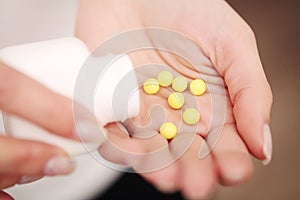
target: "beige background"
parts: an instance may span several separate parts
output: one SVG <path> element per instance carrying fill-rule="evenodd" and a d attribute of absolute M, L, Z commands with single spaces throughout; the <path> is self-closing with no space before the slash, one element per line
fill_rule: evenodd
<path fill-rule="evenodd" d="M 0 0 L 0 48 L 10 45 L 17 44 L 62 37 L 73 35 L 74 31 L 77 6 L 78 0 Z"/>
<path fill-rule="evenodd" d="M 300 95 L 299 91 L 300 85 L 300 1 L 282 0 L 266 1 L 256 0 L 230 0 L 229 2 L 246 20 L 252 27 L 256 34 L 262 61 L 264 65 L 266 73 L 274 93 L 274 104 L 271 118 L 274 143 L 274 156 L 271 165 L 267 167 L 262 167 L 261 162 L 255 161 L 255 173 L 253 178 L 247 183 L 237 187 L 220 187 L 215 197 L 216 200 L 236 200 L 240 199 L 251 200 L 255 199 L 264 200 L 300 199 L 300 154 L 300 123 L 299 118 L 300 114 L 299 110 Z M 49 1 L 31 0 L 0 0 L 0 48 L 8 45 L 72 35 L 74 27 L 74 20 L 76 8 L 76 1 L 72 0 L 53 0 Z"/>
<path fill-rule="evenodd" d="M 300 131 L 300 123 L 299 119 L 300 109 L 299 105 L 300 101 L 300 2 L 287 0 L 264 1 L 258 0 L 230 0 L 229 2 L 246 20 L 252 27 L 256 34 L 257 39 L 262 61 L 274 94 L 274 103 L 271 117 L 274 149 L 273 160 L 269 167 L 263 167 L 260 162 L 255 161 L 255 173 L 253 178 L 247 183 L 238 187 L 232 188 L 220 188 L 216 197 L 217 200 L 236 200 L 240 199 L 249 200 L 257 199 L 262 200 L 283 200 L 281 199 L 293 200 L 300 199 Z"/>
<path fill-rule="evenodd" d="M 78 0 L 28 0 L 0 0 L 0 49 L 7 46 L 38 41 L 51 39 L 54 38 L 65 37 L 74 35 L 75 23 L 75 19 L 77 8 L 77 4 Z M 3 131 L 2 115 L 0 111 L 0 135 Z"/>

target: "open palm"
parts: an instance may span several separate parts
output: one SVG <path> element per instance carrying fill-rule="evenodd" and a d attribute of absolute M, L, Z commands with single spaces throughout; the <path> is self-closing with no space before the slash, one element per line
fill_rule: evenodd
<path fill-rule="evenodd" d="M 200 59 L 193 67 L 186 61 L 168 53 L 153 50 L 134 52 L 129 55 L 137 69 L 137 76 L 140 83 L 148 76 L 156 77 L 155 70 L 138 70 L 140 65 L 152 63 L 161 64 L 190 79 L 202 76 L 211 87 L 205 95 L 197 98 L 202 118 L 196 132 L 198 133 L 185 153 L 175 162 L 161 169 L 147 173 L 141 173 L 145 178 L 162 190 L 168 191 L 179 189 L 188 197 L 197 199 L 206 196 L 212 192 L 217 182 L 227 185 L 233 185 L 246 180 L 252 174 L 252 165 L 248 151 L 256 157 L 262 159 L 270 160 L 272 147 L 268 128 L 269 116 L 272 100 L 272 95 L 261 65 L 253 33 L 247 25 L 223 0 L 206 0 L 185 2 L 181 1 L 91 1 L 81 1 L 78 19 L 77 35 L 92 49 L 114 34 L 142 27 L 159 27 L 177 31 L 189 37 L 196 42 L 200 48 L 198 57 L 207 59 Z M 174 154 L 177 148 L 172 148 L 172 142 L 176 145 L 180 139 L 180 135 L 170 143 L 157 134 L 150 138 L 131 137 L 120 132 L 127 132 L 119 126 L 111 124 L 107 127 L 111 133 L 109 137 L 116 143 L 129 151 L 151 152 L 164 146 L 170 145 L 169 152 Z M 149 122 L 148 112 L 153 104 L 163 105 L 166 110 L 166 119 L 175 123 L 181 122 L 180 112 L 168 108 L 166 101 L 167 89 L 162 89 L 157 96 L 142 96 L 142 114 L 133 120 L 137 124 L 144 125 Z M 212 145 L 209 134 L 218 126 L 222 126 L 222 132 L 211 154 L 199 160 L 199 152 L 205 144 Z M 224 99 L 226 112 L 213 113 L 211 101 L 211 99 Z M 220 124 L 210 124 L 212 118 L 225 115 L 225 120 Z M 126 128 L 131 131 L 130 135 L 138 134 L 132 123 L 125 124 Z M 118 162 L 125 158 L 111 154 L 110 159 Z M 151 129 L 157 131 L 159 124 L 151 123 Z M 184 44 L 179 43 L 179 49 L 189 51 Z"/>

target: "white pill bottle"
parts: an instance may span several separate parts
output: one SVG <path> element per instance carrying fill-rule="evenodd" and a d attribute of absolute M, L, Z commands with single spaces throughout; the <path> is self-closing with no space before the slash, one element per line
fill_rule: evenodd
<path fill-rule="evenodd" d="M 20 189 L 17 186 L 7 191 L 17 198 L 24 195 L 29 198 L 36 198 L 42 195 L 44 199 L 50 199 L 56 198 L 63 199 L 76 199 L 79 197 L 86 198 L 91 194 L 101 190 L 118 173 L 113 170 L 100 164 L 87 154 L 96 149 L 105 141 L 105 138 L 101 139 L 96 142 L 76 142 L 53 134 L 30 122 L 7 113 L 3 113 L 5 128 L 6 133 L 14 137 L 39 141 L 44 142 L 61 147 L 78 161 L 78 166 L 74 173 L 69 176 L 55 178 L 45 178 L 37 183 L 28 184 Z M 9 66 L 35 80 L 57 93 L 65 96 L 69 98 L 73 98 L 77 78 L 87 58 L 91 58 L 90 52 L 83 42 L 77 38 L 73 37 L 69 37 L 9 47 L 0 50 L 0 62 Z M 125 118 L 136 116 L 139 112 L 140 105 L 138 91 L 131 95 L 127 105 L 128 107 L 128 113 L 113 112 L 112 104 L 114 97 L 114 90 L 119 87 L 118 82 L 127 74 L 133 70 L 132 64 L 128 56 L 123 55 L 110 64 L 101 78 L 101 84 L 96 87 L 94 98 L 95 104 L 89 108 L 94 108 L 95 117 L 101 121 L 100 128 L 109 122 L 126 120 Z M 128 80 L 128 84 L 137 87 L 137 83 L 135 77 L 131 76 Z M 104 61 L 117 55 L 107 55 L 107 57 L 96 58 Z M 46 198 L 44 194 L 51 194 L 51 191 L 54 196 L 50 195 Z M 79 191 L 85 191 L 84 193 Z"/>
<path fill-rule="evenodd" d="M 94 105 L 86 105 L 87 112 L 94 113 L 97 120 L 100 123 L 98 127 L 104 132 L 106 131 L 100 128 L 111 122 L 118 121 L 122 121 L 129 117 L 137 116 L 139 109 L 139 95 L 136 91 L 129 95 L 131 99 L 118 99 L 114 96 L 117 90 L 126 92 L 119 83 L 126 76 L 126 84 L 137 88 L 136 78 L 132 76 L 128 78 L 128 74 L 134 70 L 128 56 L 112 55 L 97 57 L 92 56 L 83 42 L 73 36 L 69 38 L 63 38 L 16 46 L 5 48 L 0 51 L 0 61 L 44 85 L 57 93 L 72 99 L 74 96 L 74 92 L 77 79 L 80 75 L 81 71 L 87 60 L 98 68 L 103 68 L 95 87 L 96 89 L 92 97 L 83 97 L 80 103 L 85 104 L 85 98 L 93 98 Z M 88 143 L 76 142 L 50 133 L 38 126 L 16 116 L 4 114 L 5 126 L 7 133 L 15 137 L 39 141 L 48 143 L 59 146 L 71 155 L 76 155 L 84 153 L 88 150 L 95 149 L 104 142 L 105 138 L 99 139 L 93 143 Z M 122 104 L 122 101 L 127 102 L 127 112 L 118 112 L 112 105 Z M 91 69 L 89 73 L 84 72 L 85 79 L 90 79 L 89 75 L 93 76 L 94 73 L 90 66 L 84 66 L 87 70 Z M 81 121 L 75 122 L 76 128 L 82 128 L 85 119 L 81 119 Z M 104 66 L 99 65 L 113 58 L 117 58 L 113 61 Z M 89 85 L 82 85 L 81 90 L 87 91 Z M 81 130 L 74 130 L 80 135 Z"/>

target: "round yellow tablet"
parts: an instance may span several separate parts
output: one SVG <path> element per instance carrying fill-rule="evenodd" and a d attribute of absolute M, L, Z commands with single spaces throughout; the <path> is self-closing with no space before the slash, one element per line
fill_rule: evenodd
<path fill-rule="evenodd" d="M 184 111 L 183 116 L 183 120 L 186 124 L 190 125 L 194 125 L 198 123 L 200 119 L 200 113 L 194 108 L 188 108 Z"/>
<path fill-rule="evenodd" d="M 180 109 L 184 104 L 185 100 L 183 94 L 178 92 L 174 92 L 170 94 L 168 98 L 168 103 L 172 108 L 176 109 Z"/>
<path fill-rule="evenodd" d="M 167 139 L 171 139 L 175 137 L 177 133 L 177 128 L 173 123 L 169 122 L 165 122 L 160 128 L 160 133 L 163 137 Z"/>
<path fill-rule="evenodd" d="M 174 78 L 172 74 L 168 71 L 163 71 L 159 73 L 157 77 L 157 79 L 160 85 L 164 87 L 168 87 L 169 86 L 172 84 Z"/>
<path fill-rule="evenodd" d="M 193 95 L 198 96 L 202 95 L 206 90 L 206 85 L 204 81 L 200 79 L 197 79 L 193 80 L 190 84 L 190 91 Z"/>
<path fill-rule="evenodd" d="M 187 84 L 187 79 L 181 76 L 179 76 L 175 78 L 172 84 L 172 88 L 176 91 L 178 92 L 182 92 L 186 90 L 188 83 Z"/>
<path fill-rule="evenodd" d="M 152 78 L 150 78 L 146 80 L 143 85 L 143 90 L 144 88 L 145 93 L 152 95 L 152 94 L 156 94 L 159 90 L 159 83 L 156 79 Z"/>

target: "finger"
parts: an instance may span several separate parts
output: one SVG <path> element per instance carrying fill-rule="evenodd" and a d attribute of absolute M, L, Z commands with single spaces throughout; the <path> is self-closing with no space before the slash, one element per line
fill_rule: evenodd
<path fill-rule="evenodd" d="M 67 137 L 75 137 L 73 130 L 74 125 L 73 121 L 72 106 L 72 102 L 67 98 L 60 95 L 56 94 L 36 81 L 29 78 L 23 74 L 1 63 L 0 64 L 0 105 L 1 109 L 9 113 L 19 116 L 43 127 L 51 132 Z"/>
<path fill-rule="evenodd" d="M 161 169 L 155 170 L 151 172 L 147 173 L 142 173 L 141 176 L 143 177 L 149 182 L 153 185 L 159 190 L 163 192 L 170 193 L 174 192 L 179 189 L 178 188 L 179 177 L 178 174 L 179 171 L 178 162 L 176 162 L 172 164 L 165 167 Z"/>
<path fill-rule="evenodd" d="M 159 134 L 157 134 L 150 138 L 146 139 L 140 139 L 139 142 L 145 149 L 146 154 L 144 156 L 142 165 L 139 165 L 138 171 L 142 172 L 141 175 L 148 181 L 156 187 L 160 191 L 169 193 L 174 192 L 178 189 L 178 185 L 180 181 L 178 176 L 179 170 L 178 162 L 175 161 L 178 159 L 171 151 L 168 141 Z"/>
<path fill-rule="evenodd" d="M 145 179 L 151 183 L 160 190 L 164 192 L 174 192 L 177 188 L 177 166 L 175 163 L 173 164 L 172 156 L 168 148 L 164 148 L 168 146 L 167 140 L 161 137 L 158 133 L 150 138 L 141 138 L 129 137 L 128 133 L 121 128 L 115 124 L 111 124 L 106 127 L 108 134 L 108 142 L 101 146 L 99 150 L 100 154 L 106 159 L 110 161 L 118 164 L 129 165 L 134 168 L 134 170 L 142 175 Z"/>
<path fill-rule="evenodd" d="M 74 162 L 68 157 L 64 151 L 56 147 L 43 143 L 24 140 L 18 140 L 8 137 L 0 136 L 0 174 L 19 175 L 48 175 L 50 176 L 70 173 L 74 168 Z"/>
<path fill-rule="evenodd" d="M 14 200 L 10 195 L 5 192 L 1 191 L 0 192 L 0 199 L 3 200 Z"/>
<path fill-rule="evenodd" d="M 140 138 L 130 137 L 126 129 L 119 123 L 114 123 L 106 126 L 107 134 L 107 140 L 97 151 L 107 160 L 118 164 L 127 165 L 131 166 L 137 172 L 141 173 L 146 172 L 150 172 L 161 168 L 171 163 L 172 159 L 167 148 L 168 144 L 167 140 L 165 139 L 157 133 L 149 138 Z M 163 160 L 164 164 L 160 162 Z"/>
<path fill-rule="evenodd" d="M 3 175 L 5 176 L 0 176 L 0 188 L 2 189 L 14 186 L 18 181 L 19 180 L 19 176 L 11 175 Z M 1 197 L 0 199 L 2 199 Z"/>
<path fill-rule="evenodd" d="M 199 153 L 201 146 L 205 144 L 205 142 L 203 138 L 199 136 L 196 136 L 194 141 L 191 145 L 189 149 L 185 153 L 179 160 L 180 164 L 180 187 L 184 195 L 189 199 L 202 199 L 206 198 L 211 195 L 214 190 L 216 186 L 216 181 L 217 179 L 215 171 L 215 165 L 213 159 L 211 155 L 209 155 L 202 159 L 199 159 Z"/>
<path fill-rule="evenodd" d="M 270 161 L 272 152 L 272 144 L 269 126 L 270 116 L 270 111 L 272 103 L 272 93 L 264 72 L 259 56 L 254 35 L 247 26 L 246 28 L 239 30 L 235 30 L 235 34 L 231 32 L 225 33 L 223 38 L 216 48 L 217 50 L 217 62 L 220 70 L 225 79 L 233 106 L 234 115 L 236 120 L 238 131 L 246 143 L 251 153 L 259 159 L 265 159 L 266 164 Z"/>
<path fill-rule="evenodd" d="M 25 184 L 33 182 L 38 180 L 44 177 L 45 176 L 41 176 L 37 175 L 38 176 L 23 176 L 20 178 L 19 179 L 17 183 L 20 184 Z"/>
<path fill-rule="evenodd" d="M 228 124 L 223 127 L 222 132 L 219 137 L 215 146 L 211 147 L 212 149 L 212 154 L 215 160 L 217 170 L 219 174 L 220 183 L 224 185 L 235 185 L 244 182 L 251 177 L 253 171 L 253 167 L 252 162 L 247 149 L 244 143 L 238 134 L 236 128 L 234 124 Z M 212 139 L 208 138 L 208 141 Z"/>
<path fill-rule="evenodd" d="M 144 152 L 144 149 L 135 138 L 130 138 L 130 137 L 127 131 L 123 126 L 121 123 L 111 123 L 105 126 L 105 127 L 107 139 L 105 143 L 101 145 L 99 149 L 98 150 L 99 154 L 105 159 L 111 162 L 118 164 L 134 167 L 134 162 L 133 164 L 134 157 Z"/>

